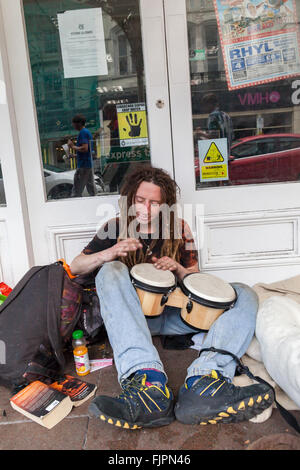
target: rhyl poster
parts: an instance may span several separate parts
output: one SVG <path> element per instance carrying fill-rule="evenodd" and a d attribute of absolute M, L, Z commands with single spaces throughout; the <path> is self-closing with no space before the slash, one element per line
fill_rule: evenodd
<path fill-rule="evenodd" d="M 214 0 L 214 4 L 217 20 L 225 68 L 227 83 L 230 90 L 259 84 L 286 78 L 300 74 L 299 38 L 298 23 L 295 0 L 270 0 L 266 1 L 254 0 L 250 1 L 240 0 Z"/>

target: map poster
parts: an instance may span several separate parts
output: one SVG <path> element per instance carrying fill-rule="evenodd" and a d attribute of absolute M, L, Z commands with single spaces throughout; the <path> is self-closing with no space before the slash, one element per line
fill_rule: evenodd
<path fill-rule="evenodd" d="M 214 5 L 218 26 L 225 68 L 227 83 L 230 90 L 261 84 L 294 76 L 300 74 L 299 36 L 298 23 L 295 0 L 270 0 L 266 1 L 254 0 L 250 1 L 240 0 L 214 0 Z"/>

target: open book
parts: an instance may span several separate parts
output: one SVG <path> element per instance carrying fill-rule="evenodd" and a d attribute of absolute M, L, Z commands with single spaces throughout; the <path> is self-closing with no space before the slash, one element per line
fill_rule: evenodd
<path fill-rule="evenodd" d="M 70 413 L 73 407 L 79 406 L 95 394 L 96 389 L 96 385 L 81 381 L 81 380 L 71 376 L 63 376 L 61 379 L 49 385 L 44 384 L 43 382 L 37 381 L 33 382 L 19 392 L 10 399 L 11 406 L 17 411 L 41 425 L 49 429 L 53 427 Z"/>

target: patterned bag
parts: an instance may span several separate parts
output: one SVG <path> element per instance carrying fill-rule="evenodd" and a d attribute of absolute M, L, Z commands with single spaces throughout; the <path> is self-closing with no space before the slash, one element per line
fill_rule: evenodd
<path fill-rule="evenodd" d="M 65 361 L 63 351 L 65 344 L 69 341 L 80 316 L 81 310 L 83 287 L 71 279 L 61 261 L 48 265 L 31 268 L 19 282 L 4 302 L 0 307 L 0 344 L 4 346 L 4 357 L 0 356 L 0 383 L 16 391 L 34 380 L 52 381 L 64 371 Z"/>

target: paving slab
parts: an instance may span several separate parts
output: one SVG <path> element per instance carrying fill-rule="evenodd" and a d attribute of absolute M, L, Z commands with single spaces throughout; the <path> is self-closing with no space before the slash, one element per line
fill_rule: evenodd
<path fill-rule="evenodd" d="M 13 409 L 10 404 L 10 398 L 12 394 L 11 394 L 10 390 L 4 387 L 0 386 L 0 426 L 4 421 L 5 423 L 12 422 L 17 422 L 21 420 L 23 421 L 25 420 L 31 422 L 31 421 Z M 6 416 L 2 416 L 5 411 Z"/>
<path fill-rule="evenodd" d="M 17 422 L 5 425 L 0 425 L 0 450 L 82 450 L 85 440 L 88 421 L 88 417 L 74 418 L 67 417 L 50 430 L 47 429 L 34 422 Z"/>
<path fill-rule="evenodd" d="M 255 441 L 248 446 L 246 450 L 300 450 L 300 439 L 287 433 L 285 434 L 274 434 L 270 436 L 265 436 Z"/>
<path fill-rule="evenodd" d="M 263 423 L 259 424 L 244 422 L 236 424 L 222 424 L 202 426 L 196 425 L 185 425 L 176 421 L 168 426 L 153 429 L 129 430 L 120 429 L 104 423 L 96 418 L 90 418 L 86 440 L 85 449 L 112 450 L 236 450 L 245 450 L 252 443 L 265 436 L 270 436 L 276 433 L 285 433 L 300 443 L 300 439 L 286 423 L 282 418 L 277 410 L 273 410 L 271 418 Z M 197 351 L 192 349 L 184 350 L 167 350 L 162 348 L 160 338 L 154 337 L 153 342 L 158 350 L 168 376 L 168 382 L 174 393 L 175 397 L 186 376 L 186 369 L 198 355 Z M 101 394 L 115 396 L 121 391 L 117 381 L 117 374 L 115 368 L 103 369 L 100 373 L 99 387 L 97 391 L 97 395 Z M 300 411 L 293 414 L 300 420 Z M 295 446 L 295 441 L 291 445 Z"/>
<path fill-rule="evenodd" d="M 46 429 L 37 424 L 32 422 L 11 408 L 9 402 L 10 392 L 0 386 L 0 410 L 5 409 L 7 416 L 3 417 L 0 412 L 0 449 L 49 449 L 122 450 L 215 450 L 286 449 L 297 449 L 300 444 L 300 437 L 286 423 L 277 410 L 273 410 L 271 418 L 260 424 L 245 422 L 234 424 L 222 424 L 202 426 L 196 425 L 183 425 L 175 420 L 171 425 L 159 428 L 149 429 L 142 429 L 133 431 L 116 428 L 88 415 L 88 407 L 91 400 L 81 406 L 73 409 L 69 415 L 51 430 Z M 162 348 L 160 337 L 156 337 L 152 340 L 158 350 L 168 376 L 169 384 L 174 393 L 175 397 L 186 376 L 186 369 L 198 355 L 197 351 L 191 349 L 183 350 L 167 350 Z M 117 380 L 117 373 L 114 365 L 95 372 L 85 377 L 87 381 L 97 384 L 96 395 L 103 394 L 115 396 L 119 394 L 121 390 Z M 111 348 L 107 340 L 104 347 L 95 345 L 92 353 L 99 357 L 112 357 Z M 74 363 L 72 354 L 67 354 L 66 374 L 75 375 Z M 300 411 L 292 413 L 300 422 Z"/>

